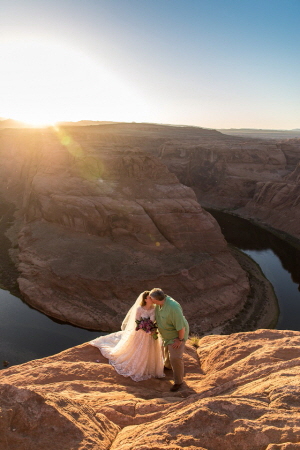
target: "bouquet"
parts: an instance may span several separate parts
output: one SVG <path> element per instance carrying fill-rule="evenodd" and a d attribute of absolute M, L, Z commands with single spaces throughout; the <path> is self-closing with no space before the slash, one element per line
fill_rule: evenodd
<path fill-rule="evenodd" d="M 141 318 L 140 320 L 136 320 L 136 331 L 140 330 L 141 329 L 145 331 L 147 333 L 151 333 L 153 338 L 156 339 L 158 339 L 157 329 L 157 325 L 149 318 Z"/>

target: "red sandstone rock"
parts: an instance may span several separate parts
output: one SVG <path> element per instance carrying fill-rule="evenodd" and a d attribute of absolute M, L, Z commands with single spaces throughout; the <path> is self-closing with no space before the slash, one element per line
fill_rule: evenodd
<path fill-rule="evenodd" d="M 244 210 L 247 214 L 260 219 L 278 229 L 286 232 L 300 239 L 300 231 L 299 227 L 300 215 L 300 164 L 299 162 L 294 171 L 278 182 L 274 182 L 270 181 L 257 184 L 256 192 L 252 200 L 248 202 Z"/>
<path fill-rule="evenodd" d="M 52 449 L 99 449 L 145 450 L 149 448 L 157 449 L 252 450 L 294 450 L 299 448 L 300 436 L 300 369 L 300 333 L 291 331 L 257 330 L 256 332 L 240 333 L 224 336 L 213 335 L 202 338 L 197 351 L 188 345 L 184 356 L 186 371 L 185 383 L 180 391 L 170 394 L 171 374 L 167 373 L 166 379 L 154 379 L 136 383 L 130 379 L 118 375 L 96 348 L 86 344 L 68 350 L 57 355 L 6 369 L 0 373 L 0 402 L 1 420 L 0 448 L 12 450 L 45 448 Z"/>
<path fill-rule="evenodd" d="M 242 215 L 260 219 L 274 227 L 299 236 L 299 174 L 296 165 L 300 154 L 299 139 L 281 142 L 225 136 L 215 131 L 189 127 L 171 127 L 143 124 L 109 124 L 99 126 L 64 128 L 55 135 L 50 131 L 14 130 L 2 130 L 0 137 L 2 152 L 0 190 L 5 197 L 17 205 L 17 220 L 10 234 L 16 248 L 12 253 L 21 273 L 19 284 L 24 297 L 33 306 L 55 317 L 89 328 L 111 330 L 118 329 L 123 316 L 139 292 L 155 285 L 163 288 L 181 302 L 195 332 L 208 331 L 237 314 L 243 306 L 249 288 L 245 275 L 226 250 L 226 245 L 214 220 L 201 209 L 193 192 L 178 180 L 193 187 L 201 203 L 216 207 L 240 208 L 236 212 Z"/>
<path fill-rule="evenodd" d="M 3 167 L 2 191 L 8 200 L 15 202 L 17 220 L 9 235 L 15 236 L 15 260 L 20 272 L 19 287 L 26 301 L 38 309 L 52 316 L 86 328 L 117 331 L 125 314 L 141 291 L 159 286 L 181 303 L 193 331 L 204 332 L 222 324 L 234 316 L 243 308 L 249 289 L 248 277 L 229 252 L 225 241 L 215 220 L 198 204 L 195 194 L 190 188 L 179 183 L 177 178 L 154 156 L 134 146 L 126 146 L 110 135 L 86 137 L 84 129 L 73 136 L 65 131 L 17 131 L 5 130 L 2 134 L 2 158 L 6 157 Z"/>
<path fill-rule="evenodd" d="M 50 394 L 41 395 L 31 389 L 18 388 L 12 385 L 0 385 L 1 420 L 0 449 L 32 450 L 49 449 L 65 450 L 71 448 L 81 449 L 96 448 L 100 450 L 109 448 L 120 428 L 110 421 L 102 414 L 95 414 L 93 409 L 79 401 L 66 398 L 59 398 Z"/>
<path fill-rule="evenodd" d="M 201 205 L 218 208 L 234 208 L 235 212 L 246 217 L 262 220 L 267 224 L 291 234 L 299 238 L 299 229 L 296 225 L 299 221 L 298 211 L 299 183 L 292 174 L 296 169 L 300 159 L 300 139 L 273 140 L 257 139 L 225 135 L 213 130 L 206 130 L 195 127 L 169 127 L 156 125 L 136 124 L 115 124 L 98 127 L 85 127 L 85 131 L 77 131 L 78 139 L 83 139 L 82 134 L 85 133 L 85 140 L 91 142 L 106 142 L 110 140 L 121 145 L 136 146 L 156 156 L 169 168 L 170 172 L 175 173 L 181 182 L 193 188 Z"/>
<path fill-rule="evenodd" d="M 203 206 L 234 209 L 235 213 L 262 221 L 266 224 L 300 238 L 299 224 L 300 216 L 300 179 L 299 175 L 300 153 L 300 139 L 292 139 L 281 142 L 241 138 L 222 139 L 216 135 L 209 138 L 198 138 L 198 143 L 190 139 L 171 140 L 162 146 L 160 154 L 161 160 L 179 177 L 180 181 L 192 187 L 196 193 L 199 201 Z"/>

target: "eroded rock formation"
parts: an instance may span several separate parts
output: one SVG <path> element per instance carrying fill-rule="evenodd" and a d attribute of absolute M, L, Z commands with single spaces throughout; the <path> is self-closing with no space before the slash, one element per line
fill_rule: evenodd
<path fill-rule="evenodd" d="M 215 221 L 199 205 L 233 209 L 241 215 L 258 219 L 299 238 L 299 165 L 300 145 L 297 139 L 280 142 L 227 136 L 213 130 L 205 130 L 194 127 L 174 127 L 144 124 L 105 124 L 90 126 L 61 128 L 56 130 L 2 130 L 0 136 L 1 147 L 0 190 L 6 200 L 14 203 L 17 209 L 15 226 L 9 232 L 15 248 L 12 253 L 20 271 L 19 283 L 21 291 L 29 303 L 52 316 L 92 329 L 114 330 L 119 327 L 124 314 L 139 292 L 154 286 L 163 286 L 165 290 L 183 303 L 185 312 L 195 331 L 199 332 L 211 330 L 235 315 L 243 308 L 249 287 L 244 273 L 227 251 L 226 244 Z"/>
<path fill-rule="evenodd" d="M 178 178 L 180 182 L 193 188 L 201 206 L 233 210 L 244 217 L 251 217 L 300 238 L 300 231 L 297 225 L 299 218 L 299 188 L 298 165 L 300 161 L 300 139 L 268 140 L 225 135 L 213 130 L 208 130 L 195 127 L 178 127 L 142 124 L 114 124 L 104 126 L 86 127 L 72 131 L 79 140 L 105 142 L 110 141 L 120 145 L 135 146 L 159 158 Z"/>
<path fill-rule="evenodd" d="M 293 235 L 299 239 L 300 237 L 300 230 L 299 226 L 300 218 L 300 162 L 298 162 L 294 170 L 277 182 L 272 181 L 262 182 L 257 184 L 255 193 L 252 200 L 247 203 L 242 213 L 258 218 L 278 229 L 284 231 Z M 299 159 L 300 157 L 300 141 L 299 143 Z"/>
<path fill-rule="evenodd" d="M 72 131 L 67 129 L 47 130 L 2 130 L 1 135 L 1 174 L 0 189 L 6 200 L 14 203 L 17 209 L 15 225 L 8 231 L 16 249 L 12 253 L 20 273 L 18 281 L 21 292 L 29 304 L 52 316 L 88 328 L 109 331 L 119 329 L 122 318 L 140 292 L 158 285 L 180 302 L 194 332 L 205 332 L 226 322 L 242 309 L 249 291 L 248 278 L 230 252 L 215 220 L 201 208 L 192 189 L 182 184 L 157 157 L 144 150 L 152 143 L 151 139 L 143 145 L 143 136 L 124 137 L 98 132 L 98 126 Z M 154 133 L 153 140 L 161 145 L 161 136 Z"/>
<path fill-rule="evenodd" d="M 209 142 L 199 139 L 198 145 L 188 140 L 179 142 L 176 140 L 165 143 L 161 149 L 161 160 L 179 177 L 180 181 L 193 188 L 201 205 L 217 208 L 233 210 L 244 217 L 250 217 L 262 221 L 266 224 L 300 238 L 300 230 L 298 225 L 300 217 L 300 210 L 299 206 L 300 198 L 300 139 L 292 139 L 284 141 L 270 141 L 244 138 L 228 140 L 219 136 L 211 137 Z"/>
<path fill-rule="evenodd" d="M 39 450 L 44 447 L 50 450 L 84 449 L 139 450 L 158 449 L 178 450 L 182 449 L 225 450 L 298 450 L 300 439 L 300 333 L 291 331 L 259 330 L 255 332 L 233 334 L 228 336 L 207 336 L 201 339 L 197 351 L 188 345 L 184 356 L 186 371 L 185 382 L 181 390 L 170 394 L 171 376 L 168 372 L 165 379 L 153 379 L 137 383 L 116 373 L 96 348 L 86 344 L 65 351 L 57 355 L 6 369 L 0 373 L 0 403 L 1 419 L 0 448 L 12 450 Z"/>

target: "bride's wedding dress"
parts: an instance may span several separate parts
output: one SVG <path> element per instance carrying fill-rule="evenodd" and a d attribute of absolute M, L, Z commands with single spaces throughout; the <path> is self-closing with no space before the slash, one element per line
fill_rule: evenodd
<path fill-rule="evenodd" d="M 161 345 L 161 338 L 155 340 L 151 334 L 141 329 L 137 331 L 135 329 L 136 325 L 135 320 L 139 320 L 142 318 L 150 318 L 154 323 L 155 319 L 155 308 L 147 309 L 139 305 L 141 300 L 138 297 L 138 300 L 128 313 L 122 325 L 122 331 L 99 337 L 89 343 L 98 348 L 105 357 L 109 359 L 109 363 L 113 366 L 118 373 L 126 377 L 130 377 L 135 381 L 141 381 L 154 377 L 159 378 L 164 377 L 164 366 Z"/>

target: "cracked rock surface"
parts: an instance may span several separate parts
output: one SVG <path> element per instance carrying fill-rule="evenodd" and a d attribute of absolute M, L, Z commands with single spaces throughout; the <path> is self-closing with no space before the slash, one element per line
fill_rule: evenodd
<path fill-rule="evenodd" d="M 129 450 L 163 449 L 246 450 L 295 450 L 299 448 L 300 436 L 300 403 L 299 399 L 300 383 L 300 333 L 291 331 L 261 330 L 254 332 L 206 336 L 200 340 L 198 350 L 188 344 L 184 356 L 186 372 L 184 386 L 176 393 L 170 393 L 172 374 L 167 371 L 165 379 L 153 379 L 136 383 L 130 379 L 118 375 L 96 348 L 86 343 L 53 356 L 3 370 L 0 376 L 0 409 L 1 419 L 0 448 L 4 450 L 37 450 L 43 448 L 50 450 L 120 449 Z"/>

